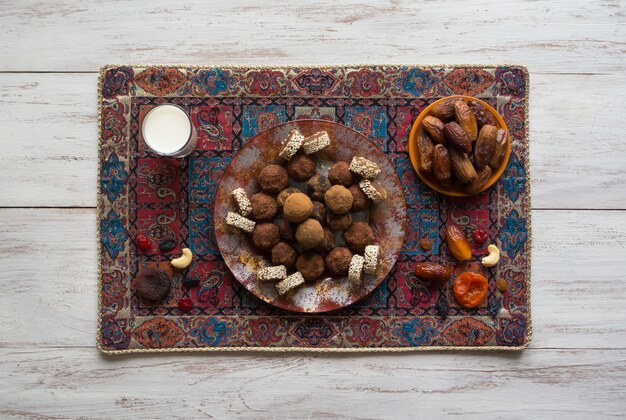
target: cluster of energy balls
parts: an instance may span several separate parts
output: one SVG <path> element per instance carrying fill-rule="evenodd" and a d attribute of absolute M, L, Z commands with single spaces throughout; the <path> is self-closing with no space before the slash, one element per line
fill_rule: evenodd
<path fill-rule="evenodd" d="M 380 253 L 373 230 L 365 221 L 353 221 L 353 214 L 366 211 L 370 206 L 387 198 L 387 192 L 376 179 L 381 169 L 373 162 L 363 157 L 353 157 L 350 163 L 342 161 L 336 162 L 331 166 L 326 177 L 318 172 L 318 163 L 315 159 L 317 153 L 331 144 L 331 140 L 324 130 L 305 138 L 298 130 L 292 130 L 284 142 L 279 155 L 282 164 L 271 164 L 264 167 L 258 175 L 257 180 L 261 191 L 249 196 L 242 187 L 231 192 L 239 212 L 229 212 L 226 219 L 227 224 L 248 233 L 255 247 L 269 255 L 271 266 L 259 269 L 256 274 L 259 282 L 276 282 L 277 293 L 282 295 L 294 290 L 306 282 L 314 282 L 322 278 L 325 273 L 331 277 L 347 277 L 351 285 L 357 287 L 361 284 L 364 273 L 375 274 L 379 263 Z"/>

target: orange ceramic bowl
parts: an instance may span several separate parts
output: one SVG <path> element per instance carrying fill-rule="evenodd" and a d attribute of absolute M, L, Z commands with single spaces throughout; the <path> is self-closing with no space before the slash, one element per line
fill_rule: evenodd
<path fill-rule="evenodd" d="M 469 96 L 455 95 L 442 98 L 434 102 L 421 112 L 413 124 L 410 134 L 408 144 L 410 159 L 415 170 L 420 178 L 432 189 L 448 196 L 465 197 L 471 195 L 464 192 L 460 187 L 453 185 L 447 187 L 440 184 L 431 173 L 425 173 L 420 171 L 417 163 L 418 157 L 417 139 L 423 129 L 421 122 L 423 118 L 429 115 L 431 110 L 437 103 L 453 98 L 458 98 L 467 101 L 474 100 L 482 104 L 495 117 L 498 129 L 503 129 L 507 130 L 507 146 L 504 158 L 499 168 L 493 172 L 485 185 L 479 193 L 491 187 L 500 177 L 506 168 L 510 155 L 510 147 L 511 143 L 508 129 L 504 121 L 497 111 L 485 102 L 479 99 Z"/>

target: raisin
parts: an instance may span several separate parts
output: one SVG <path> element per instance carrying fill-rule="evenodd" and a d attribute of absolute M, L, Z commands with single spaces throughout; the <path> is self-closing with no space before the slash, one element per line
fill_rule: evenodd
<path fill-rule="evenodd" d="M 502 278 L 498 278 L 496 281 L 496 286 L 500 291 L 505 292 L 507 289 L 508 291 L 508 285 L 507 281 Z"/>
<path fill-rule="evenodd" d="M 436 310 L 438 315 L 440 316 L 445 320 L 448 316 L 449 306 L 445 292 L 443 292 L 439 295 L 438 300 L 436 306 Z"/>
<path fill-rule="evenodd" d="M 491 315 L 491 316 L 495 317 L 498 313 L 502 307 L 502 303 L 500 299 L 498 298 L 492 298 L 489 303 L 488 306 L 488 310 Z"/>
<path fill-rule="evenodd" d="M 200 279 L 192 277 L 185 277 L 181 282 L 184 287 L 192 287 L 196 286 L 200 283 Z"/>
<path fill-rule="evenodd" d="M 177 241 L 174 239 L 167 239 L 160 241 L 158 245 L 159 250 L 164 251 L 168 251 L 174 249 L 177 245 Z"/>
<path fill-rule="evenodd" d="M 420 244 L 421 248 L 425 251 L 429 251 L 432 250 L 433 246 L 433 241 L 429 239 L 422 239 L 420 240 Z"/>

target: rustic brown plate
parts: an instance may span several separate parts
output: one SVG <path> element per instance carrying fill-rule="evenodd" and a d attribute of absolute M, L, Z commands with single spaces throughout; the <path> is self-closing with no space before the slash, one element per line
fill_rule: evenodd
<path fill-rule="evenodd" d="M 385 278 L 395 263 L 402 247 L 405 235 L 406 215 L 405 199 L 401 183 L 392 164 L 384 153 L 365 136 L 341 124 L 319 120 L 302 120 L 281 124 L 259 134 L 248 141 L 232 160 L 222 177 L 214 205 L 214 221 L 215 235 L 220 252 L 235 278 L 253 294 L 259 298 L 278 307 L 295 312 L 324 312 L 338 309 L 350 305 L 371 293 Z M 334 278 L 326 277 L 312 284 L 306 284 L 291 294 L 278 297 L 274 283 L 261 283 L 256 280 L 255 272 L 262 267 L 270 265 L 269 259 L 255 248 L 246 234 L 225 224 L 227 212 L 235 210 L 235 204 L 231 196 L 233 190 L 242 186 L 250 196 L 260 190 L 255 177 L 265 165 L 276 162 L 283 140 L 294 127 L 307 136 L 324 129 L 329 135 L 333 144 L 315 155 L 318 162 L 318 172 L 326 174 L 332 161 L 349 161 L 355 156 L 364 156 L 378 164 L 381 170 L 378 180 L 388 192 L 388 199 L 372 207 L 367 212 L 353 213 L 353 220 L 369 221 L 382 252 L 382 260 L 375 275 L 365 275 L 361 286 L 357 288 L 350 287 L 346 278 Z M 344 241 L 337 235 L 338 245 Z M 292 183 L 302 188 L 304 183 Z"/>
<path fill-rule="evenodd" d="M 423 129 L 421 123 L 424 118 L 429 115 L 432 108 L 439 102 L 453 98 L 458 98 L 467 101 L 474 100 L 482 104 L 495 117 L 497 124 L 497 128 L 507 130 L 507 149 L 502 163 L 498 169 L 494 171 L 483 188 L 478 193 L 484 191 L 493 185 L 500 177 L 503 173 L 508 163 L 511 143 L 508 129 L 504 121 L 497 111 L 485 102 L 475 97 L 460 95 L 454 95 L 442 98 L 432 103 L 421 112 L 413 124 L 410 134 L 408 147 L 411 162 L 419 177 L 432 189 L 448 196 L 465 197 L 472 195 L 465 192 L 457 186 L 453 185 L 447 187 L 440 184 L 432 174 L 420 171 L 417 162 L 418 156 L 417 139 Z"/>

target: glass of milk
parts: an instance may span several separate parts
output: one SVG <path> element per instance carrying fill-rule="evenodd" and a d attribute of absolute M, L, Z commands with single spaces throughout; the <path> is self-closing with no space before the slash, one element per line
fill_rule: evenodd
<path fill-rule="evenodd" d="M 152 151 L 162 156 L 183 157 L 191 153 L 196 148 L 197 140 L 197 133 L 188 114 L 180 106 L 169 104 L 164 104 L 153 107 L 144 117 L 142 124 L 142 135 L 145 143 Z"/>

